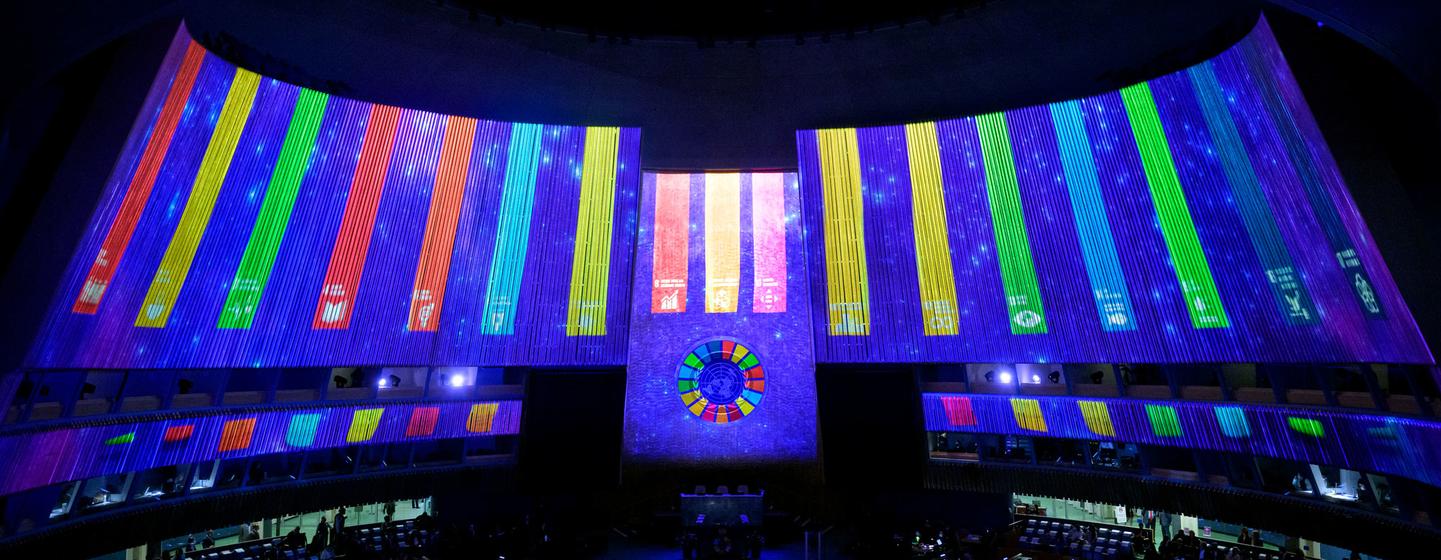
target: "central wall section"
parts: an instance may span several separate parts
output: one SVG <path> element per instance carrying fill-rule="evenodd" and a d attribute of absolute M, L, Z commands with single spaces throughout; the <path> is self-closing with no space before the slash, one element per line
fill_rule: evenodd
<path fill-rule="evenodd" d="M 814 366 L 798 185 L 795 173 L 648 173 L 644 175 L 634 277 L 626 398 L 624 458 L 629 465 L 703 464 L 731 467 L 815 461 L 817 454 Z"/>

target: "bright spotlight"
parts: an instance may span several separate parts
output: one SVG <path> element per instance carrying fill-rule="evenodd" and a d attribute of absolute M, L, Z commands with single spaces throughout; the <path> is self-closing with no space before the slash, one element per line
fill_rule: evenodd
<path fill-rule="evenodd" d="M 1012 382 L 1013 377 L 1011 373 L 1007 372 L 1001 372 L 999 375 L 999 380 L 1001 384 L 1008 384 Z"/>
<path fill-rule="evenodd" d="M 389 383 L 388 378 L 381 378 L 378 382 L 378 386 L 381 388 L 385 388 L 389 386 Z"/>
<path fill-rule="evenodd" d="M 453 374 L 450 378 L 449 382 L 451 387 L 459 387 L 463 386 L 464 382 L 464 377 L 460 374 Z"/>

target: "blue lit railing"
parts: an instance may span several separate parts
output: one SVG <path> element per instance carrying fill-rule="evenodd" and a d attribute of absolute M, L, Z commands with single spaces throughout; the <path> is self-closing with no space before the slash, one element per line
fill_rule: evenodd
<path fill-rule="evenodd" d="M 296 451 L 356 445 L 418 441 L 478 436 L 518 434 L 522 404 L 520 400 L 468 401 L 435 402 L 365 402 L 357 404 L 299 408 L 227 410 L 197 415 L 170 414 L 161 419 L 150 415 L 144 420 L 54 426 L 16 432 L 0 438 L 0 456 L 10 459 L 0 467 L 0 495 L 51 484 L 103 475 L 136 471 L 152 467 Z"/>
<path fill-rule="evenodd" d="M 969 432 L 1116 441 L 1258 455 L 1302 462 L 1333 465 L 1408 478 L 1441 487 L 1441 423 L 1421 419 L 1300 407 L 1104 398 L 1034 397 L 970 394 L 924 393 L 923 406 L 927 431 Z"/>

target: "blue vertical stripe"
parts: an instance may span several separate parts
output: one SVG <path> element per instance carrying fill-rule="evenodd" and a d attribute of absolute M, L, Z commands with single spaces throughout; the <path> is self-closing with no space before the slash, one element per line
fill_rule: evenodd
<path fill-rule="evenodd" d="M 486 334 L 513 335 L 517 303 L 528 250 L 542 135 L 542 125 L 515 123 L 512 128 L 501 198 L 501 206 L 482 319 L 481 331 Z"/>
<path fill-rule="evenodd" d="M 1292 256 L 1285 244 L 1240 136 L 1231 117 L 1225 95 L 1215 75 L 1211 63 L 1207 61 L 1190 69 L 1188 73 L 1207 125 L 1238 209 L 1281 313 L 1289 324 L 1298 325 L 1316 324 L 1317 315 L 1311 296 L 1297 273 Z"/>
<path fill-rule="evenodd" d="M 1091 149 L 1083 121 L 1080 102 L 1073 100 L 1049 105 L 1057 137 L 1061 159 L 1086 270 L 1101 323 L 1105 331 L 1135 330 L 1135 317 L 1111 231 Z"/>

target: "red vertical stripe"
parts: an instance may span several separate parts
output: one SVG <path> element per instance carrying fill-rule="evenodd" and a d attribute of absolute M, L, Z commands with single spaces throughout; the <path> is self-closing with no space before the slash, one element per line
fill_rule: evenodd
<path fill-rule="evenodd" d="M 413 409 L 407 428 L 406 437 L 425 437 L 433 434 L 438 420 L 439 411 L 439 407 L 418 407 Z"/>
<path fill-rule="evenodd" d="M 946 413 L 948 421 L 951 426 L 971 426 L 977 424 L 971 402 L 968 397 L 941 397 L 943 407 Z"/>
<path fill-rule="evenodd" d="M 346 206 L 320 295 L 312 325 L 316 329 L 344 329 L 348 327 L 372 232 L 390 160 L 401 109 L 376 103 L 372 108 Z"/>
<path fill-rule="evenodd" d="M 116 216 L 109 229 L 72 309 L 74 313 L 95 314 L 104 293 L 112 279 L 146 205 L 160 168 L 189 97 L 206 53 L 200 45 L 192 40 L 163 103 L 162 108 Z"/>
<path fill-rule="evenodd" d="M 651 313 L 683 313 L 686 309 L 686 290 L 688 267 L 690 174 L 657 174 L 656 179 L 656 197 L 654 221 L 653 276 Z"/>
<path fill-rule="evenodd" d="M 425 232 L 413 287 L 408 323 L 408 329 L 412 331 L 436 331 L 440 314 L 465 186 L 477 121 L 471 118 L 448 116 Z"/>
<path fill-rule="evenodd" d="M 194 428 L 194 424 L 185 424 L 187 425 L 172 426 L 167 429 L 163 437 L 163 441 L 168 443 L 182 441 L 187 439 L 193 434 Z"/>

